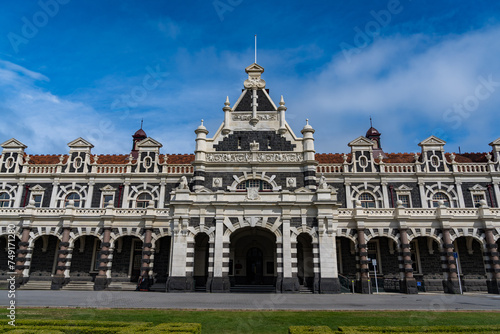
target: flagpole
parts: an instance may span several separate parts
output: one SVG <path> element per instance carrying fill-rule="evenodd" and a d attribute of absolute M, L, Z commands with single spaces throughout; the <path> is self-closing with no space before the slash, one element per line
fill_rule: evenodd
<path fill-rule="evenodd" d="M 255 35 L 255 61 L 253 62 L 257 63 L 257 35 Z"/>

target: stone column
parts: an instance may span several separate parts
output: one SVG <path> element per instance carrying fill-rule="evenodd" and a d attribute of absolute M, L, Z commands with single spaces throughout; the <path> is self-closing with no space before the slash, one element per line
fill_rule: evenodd
<path fill-rule="evenodd" d="M 367 260 L 368 256 L 367 247 L 364 231 L 364 228 L 357 228 L 358 243 L 359 259 L 360 273 L 360 277 L 357 283 L 357 291 L 364 294 L 369 294 L 371 291 L 369 279 L 369 265 L 368 267 L 369 261 Z"/>
<path fill-rule="evenodd" d="M 208 252 L 208 274 L 206 286 L 206 292 L 210 292 L 211 290 L 212 282 L 214 274 L 214 249 L 215 249 L 214 245 L 214 241 L 209 241 L 209 246 L 208 244 L 209 249 L 207 250 Z"/>
<path fill-rule="evenodd" d="M 23 226 L 21 240 L 18 245 L 18 249 L 17 253 L 15 270 L 16 274 L 15 273 L 16 279 L 16 288 L 25 283 L 29 280 L 29 265 L 26 265 L 27 259 L 27 254 L 30 252 L 29 247 L 29 239 L 31 230 L 29 226 Z"/>
<path fill-rule="evenodd" d="M 103 236 L 103 240 L 101 244 L 101 249 L 99 253 L 100 254 L 98 270 L 99 270 L 98 274 L 95 279 L 94 290 L 98 291 L 103 290 L 108 286 L 109 282 L 107 275 L 108 270 L 111 266 L 107 264 L 112 261 L 110 261 L 109 256 L 111 253 L 110 247 L 111 235 L 111 226 L 107 227 L 104 227 Z"/>
<path fill-rule="evenodd" d="M 443 280 L 443 287 L 445 293 L 456 294 L 460 294 L 460 290 L 459 285 L 456 265 L 456 261 L 453 254 L 454 250 L 454 247 L 451 241 L 450 231 L 449 228 L 444 228 L 442 232 L 444 245 L 443 246 L 444 255 L 446 266 L 446 271 L 448 275 L 447 279 Z"/>
<path fill-rule="evenodd" d="M 282 217 L 282 257 L 283 275 L 281 285 L 281 292 L 286 293 L 291 292 L 295 292 L 299 290 L 299 285 L 297 275 L 297 264 L 296 241 L 292 241 L 291 235 L 290 224 L 290 217 Z M 293 268 L 295 268 L 295 274 L 293 269 Z"/>
<path fill-rule="evenodd" d="M 411 256 L 410 245 L 408 240 L 407 231 L 406 227 L 399 230 L 400 236 L 401 247 L 403 267 L 404 273 L 404 278 L 400 282 L 400 292 L 408 294 L 417 294 L 418 292 L 415 278 L 413 276 L 413 272 Z"/>
<path fill-rule="evenodd" d="M 173 220 L 174 228 L 172 239 L 172 243 L 170 275 L 167 281 L 167 292 L 181 292 L 190 291 L 194 288 L 192 280 L 192 276 L 188 278 L 186 274 L 187 256 L 187 250 L 188 246 L 187 237 L 187 225 L 184 225 L 185 219 L 184 219 L 175 215 Z"/>
<path fill-rule="evenodd" d="M 489 257 L 490 267 L 489 272 L 490 276 L 487 281 L 488 291 L 489 293 L 500 294 L 500 264 L 498 248 L 498 244 L 494 242 L 493 229 L 489 228 L 485 230 L 485 232 L 487 253 Z"/>
<path fill-rule="evenodd" d="M 320 226 L 319 231 L 319 257 L 321 272 L 320 271 L 319 289 L 319 293 L 327 294 L 336 293 L 340 293 L 340 283 L 338 277 L 336 239 L 336 233 L 327 228 L 332 225 L 332 218 L 324 217 L 318 217 L 318 221 Z"/>
<path fill-rule="evenodd" d="M 141 266 L 141 276 L 147 279 L 148 284 L 147 285 L 148 287 L 153 284 L 153 278 L 149 275 L 152 267 L 152 227 L 147 227 L 144 231 L 145 237 L 144 235 L 144 240 L 142 253 Z"/>
<path fill-rule="evenodd" d="M 277 269 L 276 290 L 276 293 L 281 293 L 283 277 L 283 251 L 282 240 L 277 239 L 276 242 L 276 249 Z"/>
<path fill-rule="evenodd" d="M 19 208 L 21 205 L 22 198 L 22 194 L 24 189 L 24 182 L 19 182 L 18 185 L 15 198 L 13 205 L 14 208 Z"/>
<path fill-rule="evenodd" d="M 71 229 L 70 223 L 65 222 L 63 226 L 62 240 L 59 244 L 59 248 L 57 258 L 56 274 L 52 278 L 51 290 L 60 290 L 69 280 L 69 276 L 66 280 L 65 271 L 70 268 L 65 265 L 68 260 L 67 256 L 70 254 L 69 245 L 69 241 Z"/>
<path fill-rule="evenodd" d="M 230 287 L 229 278 L 226 271 L 225 274 L 223 269 L 225 264 L 224 257 L 224 251 L 225 247 L 223 238 L 224 230 L 224 216 L 219 216 L 215 218 L 215 230 L 214 253 L 214 265 L 213 276 L 211 284 L 211 292 L 229 292 Z M 229 250 L 227 246 L 227 253 Z"/>

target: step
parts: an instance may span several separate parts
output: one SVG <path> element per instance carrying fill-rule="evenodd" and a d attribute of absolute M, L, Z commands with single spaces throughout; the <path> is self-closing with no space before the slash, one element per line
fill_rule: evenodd
<path fill-rule="evenodd" d="M 237 285 L 230 288 L 230 292 L 241 293 L 275 293 L 275 286 L 271 285 Z"/>
<path fill-rule="evenodd" d="M 163 283 L 155 283 L 151 286 L 150 287 L 150 291 L 155 292 L 166 292 L 166 284 L 165 282 Z"/>
<path fill-rule="evenodd" d="M 94 289 L 94 284 L 93 282 L 85 281 L 71 281 L 63 287 L 62 290 L 82 291 L 93 291 Z"/>
<path fill-rule="evenodd" d="M 26 290 L 50 290 L 52 282 L 50 281 L 30 281 L 22 285 L 21 285 L 19 289 Z"/>
<path fill-rule="evenodd" d="M 112 282 L 107 288 L 107 290 L 114 291 L 135 291 L 137 287 L 137 285 L 136 283 L 128 282 Z"/>

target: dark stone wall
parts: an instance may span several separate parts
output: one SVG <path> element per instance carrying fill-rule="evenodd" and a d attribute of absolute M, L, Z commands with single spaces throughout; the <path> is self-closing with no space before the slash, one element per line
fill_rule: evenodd
<path fill-rule="evenodd" d="M 398 251 L 396 245 L 394 245 L 394 252 L 392 255 L 389 250 L 389 242 L 393 242 L 389 238 L 383 237 L 376 237 L 371 240 L 379 240 L 380 252 L 380 258 L 382 270 L 384 276 L 391 275 L 399 275 L 399 268 Z M 370 265 L 370 270 L 374 270 L 371 264 Z"/>
<path fill-rule="evenodd" d="M 439 246 L 437 243 L 433 241 L 432 246 L 435 254 L 430 254 L 427 243 L 427 237 L 417 237 L 416 241 L 418 245 L 420 260 L 421 271 L 425 278 L 427 276 L 434 278 L 439 278 L 443 276 L 441 265 L 441 262 Z"/>
<path fill-rule="evenodd" d="M 337 237 L 336 240 L 337 243 L 340 243 L 341 254 L 340 255 L 342 263 L 342 267 L 338 268 L 340 274 L 345 276 L 352 277 L 356 275 L 356 253 L 351 254 L 351 245 L 352 241 L 344 237 Z"/>
<path fill-rule="evenodd" d="M 54 236 L 49 236 L 48 244 L 46 252 L 42 252 L 43 242 L 41 236 L 35 241 L 35 245 L 33 251 L 30 274 L 30 279 L 35 279 L 40 276 L 47 277 L 51 277 L 55 257 L 57 250 L 58 239 Z"/>
<path fill-rule="evenodd" d="M 260 88 L 257 92 L 257 111 L 274 111 L 276 110 L 272 104 L 264 93 Z M 252 111 L 252 97 L 253 93 L 250 88 L 245 94 L 238 105 L 235 111 Z M 265 90 L 268 92 L 270 90 Z"/>
<path fill-rule="evenodd" d="M 421 202 L 419 187 L 417 183 L 403 182 L 396 182 L 392 183 L 388 183 L 387 187 L 388 187 L 389 204 L 392 208 L 397 206 L 397 195 L 396 188 L 397 188 L 403 185 L 407 186 L 411 188 L 410 194 L 412 207 L 417 208 L 421 208 L 422 206 L 422 200 Z M 394 205 L 392 205 L 391 196 L 391 192 L 390 187 L 392 186 L 393 187 L 392 194 Z"/>
<path fill-rule="evenodd" d="M 118 253 L 118 240 L 115 241 L 114 245 L 114 249 L 112 263 L 111 274 L 112 278 L 119 277 L 127 277 L 130 263 L 130 259 L 132 242 L 134 239 L 138 240 L 140 239 L 130 236 L 122 237 L 123 241 L 122 249 L 121 253 Z M 142 245 L 142 241 L 140 244 Z"/>
<path fill-rule="evenodd" d="M 92 208 L 99 208 L 101 203 L 102 193 L 100 189 L 106 186 L 107 185 L 109 185 L 116 189 L 114 193 L 114 204 L 113 202 L 114 207 L 120 207 L 119 202 L 119 192 L 120 194 L 119 187 L 123 185 L 122 184 L 102 183 L 95 183 L 94 188 L 91 205 Z M 122 197 L 123 195 L 123 189 L 122 191 Z"/>
<path fill-rule="evenodd" d="M 259 143 L 259 151 L 293 151 L 296 145 L 287 140 L 284 136 L 278 134 L 274 131 L 234 131 L 216 145 L 214 147 L 216 151 L 250 151 L 250 143 L 255 142 Z M 240 148 L 238 148 L 238 141 L 240 141 Z"/>
<path fill-rule="evenodd" d="M 85 279 L 91 278 L 90 272 L 93 268 L 92 269 L 93 252 L 94 242 L 97 238 L 93 236 L 82 236 L 76 240 L 72 253 L 72 257 L 70 269 L 70 275 L 72 280 Z M 85 240 L 84 248 L 83 252 L 80 252 L 81 242 L 84 238 Z"/>
<path fill-rule="evenodd" d="M 461 273 L 464 277 L 468 276 L 472 278 L 480 278 L 485 276 L 485 271 L 484 260 L 480 244 L 478 241 L 474 240 L 472 246 L 473 254 L 469 254 L 467 249 L 465 237 L 461 237 L 456 240 L 459 256 L 460 263 L 461 267 Z"/>
<path fill-rule="evenodd" d="M 487 187 L 492 184 L 489 183 L 483 182 L 465 182 L 460 186 L 462 186 L 463 198 L 464 198 L 465 206 L 468 207 L 474 207 L 473 199 L 472 194 L 469 188 L 471 188 L 475 185 L 478 184 L 483 187 L 487 188 Z M 485 199 L 487 203 L 488 206 L 491 206 L 492 199 L 488 190 L 486 190 L 485 193 Z M 492 196 L 495 190 L 491 189 Z M 494 198 L 493 199 L 493 205 L 496 202 Z"/>
<path fill-rule="evenodd" d="M 14 243 L 14 249 L 16 253 L 14 255 L 14 259 L 10 258 L 9 259 L 8 252 L 9 248 L 7 248 L 8 236 L 6 235 L 2 235 L 4 236 L 0 236 L 0 280 L 5 281 L 6 278 L 11 276 L 7 276 L 7 272 L 9 272 L 12 270 L 9 270 L 8 265 L 9 265 L 8 261 L 14 261 L 15 263 L 15 258 L 17 254 L 19 240 L 16 236 Z"/>
<path fill-rule="evenodd" d="M 170 249 L 171 237 L 162 237 L 156 242 L 157 247 L 160 246 L 160 251 L 157 253 L 155 253 L 153 269 L 154 277 L 156 283 L 165 283 L 168 277 L 169 271 Z"/>
<path fill-rule="evenodd" d="M 12 152 L 5 152 L 7 153 L 3 153 L 4 158 L 3 162 L 4 161 L 1 167 L 1 171 L 2 173 L 13 172 L 15 171 L 15 167 L 17 163 L 17 159 L 18 153 Z M 11 156 L 14 160 L 14 162 L 11 167 L 12 168 L 7 169 L 7 161 Z"/>

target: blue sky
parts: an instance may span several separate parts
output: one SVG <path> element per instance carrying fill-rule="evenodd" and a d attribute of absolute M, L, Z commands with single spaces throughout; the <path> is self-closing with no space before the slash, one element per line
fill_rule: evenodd
<path fill-rule="evenodd" d="M 131 150 L 131 135 L 139 128 L 143 118 L 146 133 L 163 144 L 162 153 L 191 153 L 194 149 L 194 131 L 203 117 L 211 137 L 223 120 L 222 108 L 227 94 L 232 105 L 241 92 L 246 75 L 243 69 L 254 61 L 254 34 L 258 34 L 258 63 L 265 68 L 264 78 L 276 103 L 283 94 L 288 109 L 287 120 L 298 135 L 307 117 L 315 130 L 316 152 L 349 152 L 348 142 L 364 134 L 369 127 L 369 117 L 373 116 L 373 124 L 382 134 L 382 146 L 386 152 L 419 152 L 418 142 L 433 134 L 447 141 L 446 151 L 483 152 L 490 150 L 488 143 L 500 137 L 498 126 L 500 103 L 500 4 L 496 1 L 421 1 L 411 0 L 299 1 L 220 0 L 212 1 L 104 1 L 42 0 L 27 2 L 3 2 L 0 17 L 0 142 L 14 137 L 28 145 L 28 154 L 62 154 L 68 151 L 67 143 L 81 136 L 94 144 L 93 153 L 124 154 Z"/>

